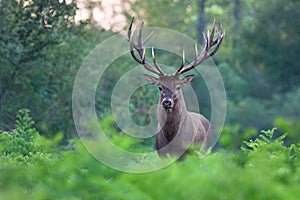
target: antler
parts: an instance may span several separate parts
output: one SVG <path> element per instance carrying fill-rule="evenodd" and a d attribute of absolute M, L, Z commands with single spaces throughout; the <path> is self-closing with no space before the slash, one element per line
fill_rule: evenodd
<path fill-rule="evenodd" d="M 165 73 L 164 73 L 156 62 L 156 60 L 154 54 L 154 50 L 152 46 L 152 56 L 153 62 L 155 67 L 154 67 L 146 60 L 145 55 L 146 51 L 144 48 L 144 46 L 149 40 L 153 34 L 153 32 L 152 32 L 148 35 L 144 41 L 142 41 L 142 31 L 143 25 L 144 23 L 141 24 L 137 38 L 137 44 L 133 42 L 133 35 L 132 26 L 134 21 L 134 17 L 133 17 L 128 30 L 128 40 L 130 44 L 130 52 L 132 56 L 137 62 L 141 64 L 148 70 L 160 76 L 165 76 Z M 136 50 L 138 54 L 138 56 L 136 55 L 134 50 Z"/>
<path fill-rule="evenodd" d="M 203 49 L 200 54 L 200 56 L 198 53 L 197 44 L 195 44 L 195 57 L 194 61 L 189 64 L 185 66 L 184 65 L 184 51 L 183 54 L 182 61 L 181 65 L 177 71 L 176 70 L 175 76 L 179 76 L 179 75 L 184 73 L 192 69 L 200 64 L 206 59 L 214 55 L 218 50 L 220 46 L 225 35 L 225 33 L 224 31 L 221 35 L 222 30 L 222 26 L 223 25 L 219 24 L 219 28 L 220 32 L 217 30 L 215 28 L 215 20 L 213 21 L 212 30 L 210 34 L 208 29 L 208 32 L 206 37 L 204 33 L 202 33 L 205 41 L 205 45 Z M 214 41 L 214 36 L 216 30 L 218 35 L 217 37 Z M 215 48 L 211 50 L 214 46 Z"/>

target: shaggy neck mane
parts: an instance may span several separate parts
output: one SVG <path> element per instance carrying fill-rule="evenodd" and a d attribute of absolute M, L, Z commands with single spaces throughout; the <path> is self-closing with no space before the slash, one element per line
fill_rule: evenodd
<path fill-rule="evenodd" d="M 180 91 L 177 98 L 177 102 L 175 104 L 173 108 L 165 110 L 162 106 L 159 106 L 159 112 L 158 110 L 160 116 L 163 116 L 162 121 L 160 119 L 160 127 L 162 127 L 163 133 L 167 138 L 173 139 L 174 135 L 175 136 L 179 129 L 181 125 L 185 120 L 184 120 L 187 114 L 186 106 L 183 97 L 182 92 Z"/>

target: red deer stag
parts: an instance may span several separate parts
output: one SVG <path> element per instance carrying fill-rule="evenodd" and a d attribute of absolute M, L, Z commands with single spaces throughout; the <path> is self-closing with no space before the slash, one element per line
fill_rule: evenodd
<path fill-rule="evenodd" d="M 132 26 L 135 18 L 133 18 L 128 30 L 128 39 L 130 46 L 130 52 L 135 61 L 144 66 L 149 71 L 160 76 L 157 78 L 146 74 L 144 75 L 147 82 L 151 84 L 157 85 L 160 91 L 160 96 L 157 111 L 157 116 L 158 124 L 156 138 L 156 148 L 159 155 L 161 157 L 168 155 L 181 157 L 187 153 L 189 145 L 194 144 L 202 144 L 202 151 L 206 152 L 211 145 L 212 135 L 212 131 L 210 123 L 203 115 L 187 111 L 181 87 L 192 82 L 194 75 L 188 75 L 180 79 L 180 75 L 188 71 L 201 64 L 206 59 L 214 55 L 218 50 L 224 37 L 224 33 L 221 33 L 215 29 L 215 20 L 213 23 L 211 33 L 206 36 L 203 34 L 205 41 L 204 48 L 199 55 L 196 44 L 195 47 L 195 58 L 193 62 L 185 66 L 184 52 L 183 51 L 182 63 L 178 70 L 173 75 L 168 75 L 163 72 L 156 61 L 153 48 L 152 49 L 152 55 L 153 65 L 146 59 L 144 46 L 151 37 L 153 32 L 148 35 L 144 41 L 142 39 L 142 35 L 143 23 L 142 23 L 137 36 L 137 42 L 133 42 L 133 35 Z M 216 30 L 217 32 L 217 36 L 215 40 L 214 37 Z M 222 28 L 220 23 L 220 25 L 220 31 Z"/>

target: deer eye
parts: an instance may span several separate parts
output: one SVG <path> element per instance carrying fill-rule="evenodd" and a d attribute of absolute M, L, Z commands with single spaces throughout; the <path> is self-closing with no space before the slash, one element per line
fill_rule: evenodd
<path fill-rule="evenodd" d="M 181 88 L 180 84 L 179 86 L 178 84 L 175 89 L 176 90 L 180 90 Z"/>
<path fill-rule="evenodd" d="M 160 86 L 158 87 L 160 91 L 162 91 L 162 87 Z"/>

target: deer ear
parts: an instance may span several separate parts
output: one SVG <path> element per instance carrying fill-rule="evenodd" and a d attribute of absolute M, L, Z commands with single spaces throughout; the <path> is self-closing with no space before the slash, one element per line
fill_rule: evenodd
<path fill-rule="evenodd" d="M 150 75 L 144 74 L 144 76 L 146 80 L 148 83 L 157 85 L 158 83 L 158 79 Z"/>
<path fill-rule="evenodd" d="M 192 82 L 194 78 L 194 74 L 190 75 L 188 75 L 183 78 L 182 81 L 183 85 L 187 84 L 191 84 L 191 82 Z"/>

